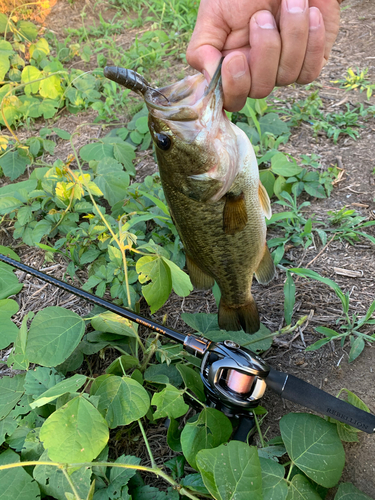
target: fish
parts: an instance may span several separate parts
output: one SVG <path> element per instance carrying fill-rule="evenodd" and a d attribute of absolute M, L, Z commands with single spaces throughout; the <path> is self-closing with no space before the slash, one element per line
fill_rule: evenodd
<path fill-rule="evenodd" d="M 193 286 L 198 289 L 210 289 L 216 282 L 220 289 L 221 295 L 218 311 L 218 322 L 220 329 L 231 331 L 243 330 L 251 334 L 259 331 L 260 323 L 258 309 L 251 291 L 254 274 L 259 283 L 266 284 L 273 279 L 275 272 L 273 260 L 266 243 L 266 219 L 272 216 L 270 200 L 266 190 L 260 181 L 256 155 L 249 139 L 243 131 L 229 120 L 223 108 L 223 93 L 220 64 L 209 84 L 202 74 L 188 76 L 179 82 L 155 90 L 146 83 L 142 93 L 149 112 L 148 123 L 156 154 L 162 185 L 172 218 L 185 249 L 187 267 Z M 103 72 L 110 78 L 114 71 L 113 67 Z"/>

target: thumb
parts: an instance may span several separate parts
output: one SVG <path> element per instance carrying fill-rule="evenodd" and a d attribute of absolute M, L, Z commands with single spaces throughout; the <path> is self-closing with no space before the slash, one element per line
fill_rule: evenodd
<path fill-rule="evenodd" d="M 213 46 L 209 45 L 202 45 L 198 47 L 194 47 L 194 42 L 193 38 L 189 44 L 186 55 L 186 57 L 188 64 L 197 70 L 203 73 L 208 82 L 210 81 L 216 70 L 219 64 L 222 57 L 222 53 L 218 49 Z"/>

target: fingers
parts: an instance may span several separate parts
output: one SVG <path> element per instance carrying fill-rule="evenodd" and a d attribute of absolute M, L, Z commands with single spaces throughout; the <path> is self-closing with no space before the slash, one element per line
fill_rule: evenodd
<path fill-rule="evenodd" d="M 306 51 L 302 69 L 297 80 L 298 83 L 305 84 L 312 82 L 318 77 L 324 64 L 325 38 L 325 31 L 323 19 L 319 9 L 315 7 L 311 7 L 309 10 L 309 33 Z"/>
<path fill-rule="evenodd" d="M 239 51 L 235 51 L 226 56 L 223 62 L 222 69 L 222 79 L 224 95 L 224 107 L 229 111 L 238 111 L 242 109 L 249 94 L 251 83 L 250 73 L 248 61 L 245 53 Z"/>

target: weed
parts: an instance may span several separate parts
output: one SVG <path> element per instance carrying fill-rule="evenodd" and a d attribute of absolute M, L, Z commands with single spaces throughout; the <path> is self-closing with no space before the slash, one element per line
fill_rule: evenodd
<path fill-rule="evenodd" d="M 341 88 L 345 88 L 347 91 L 357 89 L 361 92 L 366 90 L 366 96 L 368 100 L 371 98 L 372 94 L 375 89 L 375 84 L 372 84 L 369 80 L 365 79 L 368 72 L 368 67 L 361 71 L 358 67 L 356 72 L 351 68 L 347 68 L 347 76 L 343 79 L 339 79 L 331 82 L 334 83 L 339 83 Z"/>

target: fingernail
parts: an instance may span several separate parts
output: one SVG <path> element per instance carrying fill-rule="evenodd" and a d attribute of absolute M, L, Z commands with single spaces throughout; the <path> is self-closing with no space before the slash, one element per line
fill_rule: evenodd
<path fill-rule="evenodd" d="M 315 7 L 311 7 L 309 10 L 309 28 L 311 29 L 315 29 L 320 27 L 321 23 L 321 14 L 319 9 Z"/>
<path fill-rule="evenodd" d="M 231 75 L 233 79 L 238 79 L 242 77 L 245 73 L 246 71 L 246 66 L 245 57 L 240 55 L 232 58 L 230 60 L 227 65 L 228 68 Z"/>
<path fill-rule="evenodd" d="M 287 0 L 287 10 L 291 13 L 302 13 L 306 10 L 307 6 L 307 0 Z"/>
<path fill-rule="evenodd" d="M 260 11 L 254 15 L 255 19 L 255 20 L 259 27 L 263 28 L 264 29 L 274 29 L 276 28 L 276 24 L 273 16 L 269 11 L 263 10 L 265 11 Z"/>

